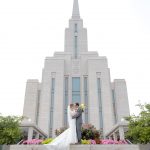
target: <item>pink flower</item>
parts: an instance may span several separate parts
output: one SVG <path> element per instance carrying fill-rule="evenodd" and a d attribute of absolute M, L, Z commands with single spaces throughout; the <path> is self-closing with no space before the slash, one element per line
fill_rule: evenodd
<path fill-rule="evenodd" d="M 124 140 L 116 141 L 108 139 L 104 140 L 101 140 L 101 143 L 104 144 L 129 144 Z"/>
<path fill-rule="evenodd" d="M 96 144 L 96 141 L 94 140 L 90 140 L 91 145 L 92 144 Z"/>
<path fill-rule="evenodd" d="M 22 143 L 25 144 L 29 144 L 27 145 L 35 144 L 39 144 L 44 140 L 38 139 L 34 139 L 30 140 L 27 140 Z"/>
<path fill-rule="evenodd" d="M 107 139 L 105 140 L 100 141 L 103 143 L 101 144 L 114 144 L 114 141 L 112 140 Z"/>

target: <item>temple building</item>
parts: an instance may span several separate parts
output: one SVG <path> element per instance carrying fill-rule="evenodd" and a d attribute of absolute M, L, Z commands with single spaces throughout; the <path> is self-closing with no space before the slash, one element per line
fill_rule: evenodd
<path fill-rule="evenodd" d="M 116 79 L 112 82 L 110 78 L 110 70 L 107 62 L 107 58 L 103 56 L 99 56 L 98 52 L 94 51 L 88 51 L 87 29 L 83 27 L 83 21 L 80 17 L 79 7 L 78 0 L 74 0 L 72 16 L 69 22 L 69 27 L 65 29 L 65 40 L 64 51 L 59 52 L 55 52 L 53 57 L 46 57 L 44 67 L 42 71 L 42 79 L 40 83 L 37 79 L 30 79 L 27 81 L 24 104 L 23 116 L 30 118 L 30 121 L 25 119 L 22 123 L 22 127 L 31 127 L 39 133 L 43 134 L 48 137 L 55 137 L 55 130 L 61 127 L 67 127 L 67 106 L 71 103 L 79 102 L 80 104 L 83 103 L 87 106 L 83 115 L 83 122 L 93 124 L 96 128 L 101 130 L 105 138 L 115 130 L 117 126 L 119 127 L 122 122 L 122 118 L 130 115 L 127 90 L 126 83 L 124 79 Z M 31 137 L 35 131 L 29 128 Z M 118 128 L 120 132 L 121 134 L 121 128 Z"/>

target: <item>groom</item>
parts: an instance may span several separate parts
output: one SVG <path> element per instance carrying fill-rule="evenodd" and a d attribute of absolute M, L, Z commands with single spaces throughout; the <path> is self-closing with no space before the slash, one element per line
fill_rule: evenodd
<path fill-rule="evenodd" d="M 81 108 L 79 107 L 79 103 L 75 103 L 76 114 L 73 116 L 72 117 L 73 119 L 76 118 L 76 129 L 78 141 L 78 143 L 81 143 L 81 139 L 82 135 L 81 134 L 82 120 L 82 112 L 83 112 Z"/>

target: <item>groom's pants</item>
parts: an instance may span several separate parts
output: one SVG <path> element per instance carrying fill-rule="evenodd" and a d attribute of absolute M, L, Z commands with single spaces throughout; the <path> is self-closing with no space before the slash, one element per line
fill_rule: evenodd
<path fill-rule="evenodd" d="M 81 125 L 77 125 L 76 128 L 77 130 L 77 134 L 78 142 L 81 142 L 81 137 L 82 137 L 81 133 L 81 129 L 82 123 Z"/>

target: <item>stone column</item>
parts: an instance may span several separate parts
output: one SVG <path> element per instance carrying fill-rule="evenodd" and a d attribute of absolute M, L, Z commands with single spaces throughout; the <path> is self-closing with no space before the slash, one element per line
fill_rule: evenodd
<path fill-rule="evenodd" d="M 33 129 L 34 128 L 30 127 L 28 129 L 28 140 L 31 140 L 33 136 Z"/>
<path fill-rule="evenodd" d="M 34 138 L 39 139 L 39 133 L 36 133 L 36 137 Z"/>
<path fill-rule="evenodd" d="M 119 129 L 120 140 L 124 140 L 125 139 L 124 136 L 124 130 L 123 126 L 120 126 Z"/>

